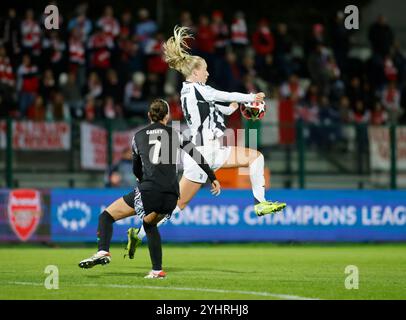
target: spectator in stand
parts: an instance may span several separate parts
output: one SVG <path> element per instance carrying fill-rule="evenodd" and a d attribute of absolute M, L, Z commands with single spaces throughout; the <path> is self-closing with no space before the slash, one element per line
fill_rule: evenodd
<path fill-rule="evenodd" d="M 306 141 L 309 146 L 315 145 L 320 147 L 322 140 L 320 129 L 318 126 L 320 122 L 319 114 L 320 108 L 319 104 L 318 87 L 313 83 L 308 89 L 304 103 L 297 105 L 296 111 L 297 113 L 297 117 L 303 121 L 304 123 L 308 125 L 308 135 Z"/>
<path fill-rule="evenodd" d="M 215 54 L 219 56 L 224 57 L 226 50 L 226 49 L 229 45 L 229 37 L 230 39 L 229 29 L 226 23 L 224 22 L 223 17 L 223 12 L 219 11 L 220 10 L 215 10 L 212 14 L 212 21 L 211 26 L 214 34 L 215 40 L 214 42 Z"/>
<path fill-rule="evenodd" d="M 17 17 L 16 11 L 13 7 L 8 10 L 8 18 L 0 18 L 0 42 L 5 46 L 7 53 L 11 56 L 18 56 L 21 51 L 20 27 L 20 23 Z"/>
<path fill-rule="evenodd" d="M 71 32 L 75 29 L 77 29 L 78 35 L 83 43 L 86 43 L 88 40 L 92 31 L 92 24 L 91 20 L 87 18 L 86 14 L 87 8 L 87 4 L 82 4 L 82 5 L 78 7 L 77 11 L 78 15 L 74 18 L 71 19 L 68 24 L 68 31 Z"/>
<path fill-rule="evenodd" d="M 384 61 L 384 71 L 385 77 L 387 82 L 390 82 L 397 81 L 398 77 L 398 71 L 392 58 L 389 54 L 385 56 Z"/>
<path fill-rule="evenodd" d="M 123 188 L 130 187 L 132 188 L 137 185 L 136 179 L 133 173 L 132 156 L 132 152 L 131 148 L 127 148 L 122 151 L 120 160 L 115 164 L 111 168 L 108 173 L 108 182 L 105 187 L 118 187 Z"/>
<path fill-rule="evenodd" d="M 0 117 L 4 117 L 8 115 L 13 104 L 13 100 L 14 100 L 13 96 L 15 92 L 15 77 L 12 66 L 8 57 L 6 53 L 6 50 L 4 46 L 0 45 L 0 96 L 4 107 L 0 109 Z"/>
<path fill-rule="evenodd" d="M 42 96 L 38 95 L 35 99 L 33 104 L 29 107 L 27 114 L 27 118 L 30 120 L 35 121 L 45 121 L 46 119 L 46 113 L 47 111 Z"/>
<path fill-rule="evenodd" d="M 87 85 L 85 92 L 86 101 L 90 98 L 94 99 L 96 106 L 98 106 L 101 102 L 103 94 L 103 87 L 100 78 L 96 72 L 91 72 L 89 75 Z"/>
<path fill-rule="evenodd" d="M 84 104 L 82 98 L 81 91 L 78 82 L 76 81 L 77 77 L 75 73 L 71 71 L 68 73 L 66 81 L 60 79 L 60 84 L 61 92 L 63 95 L 64 99 L 68 105 L 71 113 L 71 117 L 75 119 L 82 119 L 84 116 Z M 60 78 L 63 78 L 63 73 Z"/>
<path fill-rule="evenodd" d="M 347 88 L 347 94 L 349 99 L 352 106 L 355 106 L 355 102 L 358 100 L 364 100 L 365 95 L 364 94 L 363 88 L 361 83 L 361 79 L 357 77 L 353 77 L 350 81 L 349 85 Z"/>
<path fill-rule="evenodd" d="M 249 54 L 247 54 L 243 59 L 241 67 L 241 72 L 243 78 L 246 74 L 256 77 L 257 73 L 256 69 L 255 68 L 255 60 L 253 56 Z"/>
<path fill-rule="evenodd" d="M 92 121 L 96 120 L 97 107 L 96 106 L 95 99 L 91 97 L 90 97 L 86 99 L 86 101 L 84 109 L 85 113 L 85 120 L 89 122 L 94 122 Z"/>
<path fill-rule="evenodd" d="M 255 82 L 255 77 L 249 74 L 247 74 L 243 77 L 242 88 L 241 90 L 238 90 L 243 93 L 255 93 L 260 91 L 256 83 Z"/>
<path fill-rule="evenodd" d="M 329 75 L 330 81 L 329 89 L 330 99 L 333 104 L 336 104 L 345 93 L 345 84 L 341 77 L 341 71 L 338 66 L 335 59 L 332 55 L 328 55 L 326 67 Z"/>
<path fill-rule="evenodd" d="M 360 99 L 355 102 L 355 106 L 354 111 L 350 113 L 350 121 L 351 121 L 357 124 L 368 124 L 370 120 L 370 113 L 365 107 L 364 101 Z"/>
<path fill-rule="evenodd" d="M 388 55 L 394 43 L 394 34 L 392 29 L 387 23 L 386 19 L 384 15 L 379 15 L 375 23 L 370 26 L 369 33 L 369 38 L 373 52 L 383 58 Z"/>
<path fill-rule="evenodd" d="M 374 54 L 367 60 L 366 67 L 366 76 L 369 80 L 373 91 L 381 91 L 387 82 L 387 76 L 385 72 L 384 58 L 379 56 L 378 54 Z M 365 73 L 361 72 L 356 76 L 361 78 Z"/>
<path fill-rule="evenodd" d="M 82 39 L 81 31 L 79 27 L 75 27 L 72 31 L 69 40 L 69 71 L 75 73 L 78 85 L 81 90 L 85 86 L 86 78 L 86 52 L 85 43 Z"/>
<path fill-rule="evenodd" d="M 22 49 L 24 53 L 32 55 L 34 57 L 38 57 L 41 53 L 41 29 L 37 21 L 34 20 L 34 12 L 32 9 L 28 9 L 25 15 L 25 19 L 21 23 Z"/>
<path fill-rule="evenodd" d="M 157 31 L 158 29 L 157 23 L 149 17 L 149 12 L 146 8 L 142 8 L 138 11 L 138 15 L 139 21 L 135 27 L 135 34 L 137 38 L 137 40 L 140 44 L 142 50 L 144 50 L 145 46 L 147 43 L 153 36 Z"/>
<path fill-rule="evenodd" d="M 42 44 L 43 51 L 41 57 L 43 67 L 44 66 L 47 68 L 51 68 L 56 78 L 58 78 L 61 73 L 66 71 L 66 45 L 64 41 L 59 37 L 59 32 L 53 31 L 49 33 L 49 37 L 44 37 Z"/>
<path fill-rule="evenodd" d="M 163 86 L 165 80 L 165 76 L 168 69 L 168 65 L 165 61 L 163 51 L 163 46 L 165 42 L 165 36 L 161 33 L 157 33 L 154 37 L 148 41 L 145 48 L 145 52 L 147 60 L 147 72 L 150 74 L 154 74 L 158 79 L 159 86 Z"/>
<path fill-rule="evenodd" d="M 389 122 L 397 124 L 402 114 L 402 110 L 400 106 L 400 102 L 401 98 L 400 92 L 397 87 L 396 81 L 392 81 L 387 85 L 389 86 L 385 87 L 382 93 L 382 103 L 384 107 L 388 113 L 389 117 Z"/>
<path fill-rule="evenodd" d="M 274 56 L 271 54 L 267 54 L 265 57 L 265 63 L 264 67 L 260 69 L 258 74 L 260 78 L 267 82 L 268 84 L 271 88 L 275 88 L 279 85 L 281 81 L 281 77 L 280 75 L 278 66 L 275 64 L 274 60 Z"/>
<path fill-rule="evenodd" d="M 53 97 L 57 90 L 57 84 L 52 69 L 46 69 L 42 75 L 40 82 L 39 93 L 44 99 L 45 104 L 46 104 L 50 103 L 53 98 Z"/>
<path fill-rule="evenodd" d="M 205 15 L 201 15 L 199 18 L 199 23 L 195 40 L 195 44 L 196 54 L 200 56 L 207 61 L 209 73 L 214 67 L 214 57 L 213 57 L 215 49 L 215 35 L 210 25 L 209 18 Z"/>
<path fill-rule="evenodd" d="M 180 101 L 180 95 L 174 89 L 173 92 L 166 100 L 168 103 L 170 111 L 170 116 L 172 120 L 179 121 L 183 120 L 183 114 L 182 107 Z"/>
<path fill-rule="evenodd" d="M 293 68 L 291 58 L 291 53 L 293 45 L 292 39 L 288 33 L 288 29 L 287 24 L 283 23 L 279 23 L 276 30 L 275 37 L 275 51 L 274 56 L 275 64 L 278 68 L 278 72 L 281 78 L 281 81 L 286 81 L 293 71 Z"/>
<path fill-rule="evenodd" d="M 358 151 L 363 152 L 367 150 L 368 140 L 368 130 L 366 126 L 370 123 L 370 113 L 365 107 L 363 100 L 357 100 L 355 104 L 355 110 L 351 114 L 350 118 L 353 123 L 357 124 L 356 131 L 357 147 Z"/>
<path fill-rule="evenodd" d="M 48 104 L 47 108 L 46 119 L 50 121 L 70 121 L 71 117 L 70 118 L 70 113 L 69 106 L 65 103 L 63 95 L 59 92 L 54 95 L 54 96 L 53 100 Z"/>
<path fill-rule="evenodd" d="M 197 30 L 197 29 L 194 23 L 190 12 L 188 11 L 182 11 L 179 18 L 180 22 L 179 21 L 180 26 L 189 28 L 189 31 L 193 38 L 184 39 L 187 45 L 192 51 L 196 49 L 194 48 L 195 44 L 195 37 Z"/>
<path fill-rule="evenodd" d="M 350 49 L 349 31 L 345 27 L 344 19 L 345 17 L 343 12 L 339 11 L 336 15 L 334 22 L 331 28 L 331 39 L 332 49 L 334 53 L 334 56 L 337 61 L 338 66 L 343 72 L 347 70 L 349 47 Z"/>
<path fill-rule="evenodd" d="M 125 9 L 122 14 L 121 16 L 120 23 L 120 29 L 119 36 L 123 37 L 127 39 L 132 37 L 133 33 L 133 19 L 132 14 L 130 9 Z"/>
<path fill-rule="evenodd" d="M 39 90 L 39 71 L 37 66 L 32 64 L 30 55 L 24 54 L 22 58 L 22 63 L 17 70 L 17 92 L 19 99 L 19 110 L 21 118 L 25 117 L 28 108 L 33 102 Z"/>
<path fill-rule="evenodd" d="M 112 97 L 115 103 L 121 105 L 123 101 L 123 91 L 122 86 L 118 78 L 117 73 L 114 69 L 110 69 L 107 73 L 107 78 L 105 83 L 103 87 L 103 95 L 106 97 Z"/>
<path fill-rule="evenodd" d="M 115 102 L 113 97 L 109 96 L 105 96 L 107 97 L 104 99 L 103 108 L 103 117 L 106 119 L 116 119 L 122 117 L 122 110 L 120 106 Z"/>
<path fill-rule="evenodd" d="M 128 64 L 125 66 L 127 70 L 128 74 L 128 76 L 124 79 L 128 79 L 131 78 L 132 74 L 135 72 L 144 72 L 145 70 L 145 62 L 146 58 L 144 53 L 140 45 L 137 41 L 132 41 L 129 47 L 129 52 L 128 50 L 129 57 Z"/>
<path fill-rule="evenodd" d="M 387 112 L 380 101 L 376 101 L 373 108 L 371 112 L 370 120 L 370 124 L 373 125 L 383 125 L 387 123 L 389 117 Z"/>
<path fill-rule="evenodd" d="M 307 41 L 306 41 L 304 50 L 305 52 L 305 57 L 308 58 L 313 52 L 317 51 L 319 47 L 325 47 L 325 30 L 323 25 L 321 24 L 314 24 L 311 30 L 311 34 Z"/>
<path fill-rule="evenodd" d="M 103 80 L 107 71 L 111 66 L 111 61 L 112 51 L 114 47 L 114 43 L 110 36 L 106 33 L 99 26 L 93 35 L 89 38 L 88 48 L 91 54 L 90 63 L 90 67 L 92 71 L 96 71 Z"/>
<path fill-rule="evenodd" d="M 399 41 L 395 41 L 394 45 L 392 49 L 391 56 L 397 71 L 397 79 L 400 84 L 401 84 L 405 83 L 406 77 L 406 59 L 402 51 L 401 46 Z"/>
<path fill-rule="evenodd" d="M 246 52 L 246 50 L 249 44 L 248 34 L 246 22 L 244 13 L 242 11 L 238 11 L 234 14 L 234 18 L 231 25 L 231 42 L 233 50 L 236 54 L 238 60 L 242 59 Z"/>
<path fill-rule="evenodd" d="M 117 20 L 114 16 L 114 12 L 112 7 L 110 6 L 105 6 L 103 16 L 98 20 L 96 24 L 98 28 L 102 29 L 106 38 L 107 38 L 107 41 L 113 43 L 113 47 L 114 45 L 114 41 L 119 34 L 120 32 L 120 25 Z"/>
<path fill-rule="evenodd" d="M 264 67 L 265 63 L 265 56 L 269 54 L 273 54 L 275 48 L 275 44 L 273 35 L 270 29 L 269 23 L 267 19 L 263 18 L 258 23 L 257 28 L 252 37 L 252 42 L 256 55 L 256 69 L 259 70 Z"/>
<path fill-rule="evenodd" d="M 320 134 L 321 146 L 328 149 L 332 147 L 335 143 L 342 140 L 341 128 L 339 127 L 340 116 L 338 111 L 332 107 L 329 100 L 327 96 L 322 96 L 319 103 L 320 107 L 319 115 L 320 123 L 323 127 L 320 128 Z"/>
<path fill-rule="evenodd" d="M 218 80 L 223 70 L 225 64 L 225 60 L 226 48 L 228 48 L 230 40 L 229 39 L 230 35 L 229 33 L 229 29 L 227 25 L 223 19 L 223 14 L 220 10 L 215 10 L 212 14 L 212 19 L 211 26 L 214 36 L 214 68 L 212 72 L 212 76 L 217 83 L 219 82 Z"/>
<path fill-rule="evenodd" d="M 144 88 L 145 80 L 145 75 L 141 72 L 136 72 L 133 76 L 132 81 L 128 82 L 125 88 L 124 101 L 124 110 L 126 115 L 131 116 L 137 116 L 146 117 L 148 110 L 148 103 L 146 97 L 146 92 Z"/>
<path fill-rule="evenodd" d="M 305 95 L 304 89 L 300 86 L 299 78 L 296 74 L 292 74 L 289 78 L 288 82 L 283 83 L 280 88 L 280 96 L 284 99 L 292 99 L 295 105 L 297 105 L 300 101 L 304 99 Z"/>
<path fill-rule="evenodd" d="M 350 123 L 352 115 L 351 114 L 351 104 L 350 99 L 346 96 L 342 96 L 338 105 L 338 109 L 340 120 L 341 123 L 346 124 Z"/>
<path fill-rule="evenodd" d="M 319 88 L 322 95 L 329 96 L 330 92 L 330 71 L 328 67 L 329 63 L 329 54 L 327 49 L 322 44 L 318 44 L 315 49 L 310 55 L 308 61 L 308 68 L 312 82 L 314 82 Z"/>
<path fill-rule="evenodd" d="M 193 36 L 196 32 L 196 28 L 193 21 L 191 14 L 189 11 L 182 11 L 180 15 L 180 26 L 189 28 L 192 35 L 193 33 Z"/>
<path fill-rule="evenodd" d="M 228 50 L 226 54 L 225 61 L 219 74 L 217 78 L 218 84 L 219 82 L 218 88 L 229 92 L 236 92 L 241 86 L 242 76 L 239 64 L 238 64 L 236 55 L 232 50 Z"/>

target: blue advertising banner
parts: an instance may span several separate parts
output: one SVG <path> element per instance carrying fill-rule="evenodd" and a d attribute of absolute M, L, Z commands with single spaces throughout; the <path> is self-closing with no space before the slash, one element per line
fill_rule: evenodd
<path fill-rule="evenodd" d="M 174 215 L 168 223 L 160 228 L 163 242 L 187 242 L 220 241 L 228 242 L 249 241 L 270 241 L 277 242 L 300 241 L 335 242 L 395 241 L 406 241 L 406 192 L 398 191 L 323 191 L 273 190 L 268 193 L 268 198 L 289 203 L 282 214 L 257 217 L 253 210 L 251 190 L 223 190 L 219 197 L 213 197 L 207 189 L 200 191 L 187 208 L 180 214 Z M 121 189 L 56 189 L 51 192 L 52 241 L 96 241 L 96 235 L 98 216 L 109 204 L 129 191 Z M 126 242 L 126 230 L 131 226 L 140 226 L 140 220 L 135 216 L 114 223 L 113 242 Z"/>

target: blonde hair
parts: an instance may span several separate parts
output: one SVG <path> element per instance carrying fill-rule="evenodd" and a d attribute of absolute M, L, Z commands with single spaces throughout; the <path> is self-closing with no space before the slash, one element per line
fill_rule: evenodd
<path fill-rule="evenodd" d="M 165 61 L 168 63 L 169 67 L 178 71 L 183 74 L 185 78 L 189 77 L 192 73 L 194 69 L 199 68 L 204 60 L 203 58 L 189 54 L 186 50 L 191 48 L 187 44 L 186 40 L 193 38 L 189 32 L 190 28 L 175 26 L 174 31 L 174 35 L 165 42 L 164 47 L 164 51 Z"/>

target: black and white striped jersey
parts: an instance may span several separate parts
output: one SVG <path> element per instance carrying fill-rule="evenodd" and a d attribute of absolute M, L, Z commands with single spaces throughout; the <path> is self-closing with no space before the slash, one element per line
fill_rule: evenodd
<path fill-rule="evenodd" d="M 178 165 L 181 159 L 180 152 L 182 151 L 189 154 L 209 177 L 210 181 L 216 180 L 215 174 L 199 151 L 195 149 L 195 145 L 191 142 L 184 139 L 177 131 L 170 127 L 159 123 L 153 123 L 136 132 L 132 141 L 133 165 L 133 172 L 139 182 L 138 186 L 141 191 L 146 190 L 152 190 L 179 194 L 179 186 L 177 178 L 178 170 Z"/>
<path fill-rule="evenodd" d="M 244 94 L 233 92 L 234 93 L 220 91 L 201 83 L 184 81 L 181 93 L 181 102 L 183 113 L 190 130 L 192 142 L 198 145 L 204 144 L 206 139 L 212 140 L 223 135 L 226 128 L 224 122 L 224 115 L 229 115 L 235 110 L 224 104 L 225 103 L 237 102 L 240 103 L 251 102 L 255 101 L 255 94 Z"/>

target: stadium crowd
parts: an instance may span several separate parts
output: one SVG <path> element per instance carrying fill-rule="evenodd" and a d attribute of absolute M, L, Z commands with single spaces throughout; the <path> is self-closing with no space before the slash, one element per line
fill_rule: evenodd
<path fill-rule="evenodd" d="M 149 100 L 158 96 L 167 98 L 170 103 L 172 119 L 183 119 L 178 93 L 182 79 L 177 73 L 170 70 L 163 59 L 163 43 L 172 30 L 162 30 L 147 10 L 142 8 L 136 13 L 126 10 L 116 13 L 111 6 L 105 6 L 103 15 L 93 21 L 88 18 L 88 6 L 81 4 L 70 17 L 60 16 L 60 30 L 45 30 L 43 17 L 29 8 L 21 18 L 12 7 L 0 19 L 0 117 L 10 116 L 17 119 L 46 120 L 87 119 L 85 120 L 145 117 Z M 287 23 L 273 24 L 265 18 L 257 21 L 255 30 L 249 30 L 243 12 L 236 12 L 229 24 L 221 11 L 214 11 L 209 15 L 194 17 L 189 12 L 183 11 L 177 24 L 190 27 L 194 35 L 189 44 L 193 53 L 204 57 L 208 63 L 211 83 L 217 88 L 229 91 L 251 92 L 263 91 L 273 98 L 293 102 L 294 118 L 309 123 L 319 124 L 362 123 L 369 124 L 406 123 L 406 60 L 391 28 L 381 15 L 369 29 L 371 56 L 365 61 L 349 54 L 354 45 L 350 32 L 344 28 L 344 14 L 339 12 L 331 25 L 315 24 L 309 27 L 309 36 L 300 42 L 292 36 Z M 229 120 L 232 126 L 241 126 L 241 114 L 236 112 Z"/>

